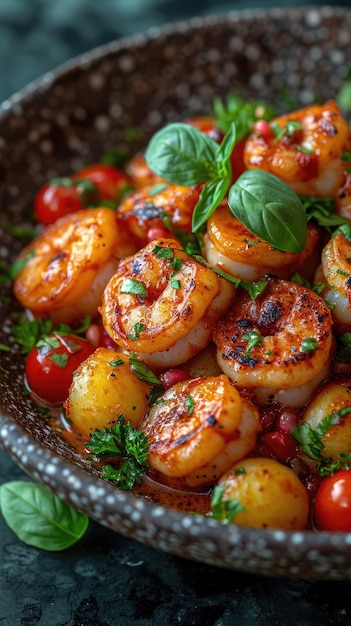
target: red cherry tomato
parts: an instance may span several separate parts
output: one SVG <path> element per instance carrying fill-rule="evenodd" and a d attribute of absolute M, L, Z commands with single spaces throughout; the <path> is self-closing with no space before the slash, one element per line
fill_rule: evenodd
<path fill-rule="evenodd" d="M 332 475 L 323 478 L 317 491 L 314 506 L 314 523 L 319 530 L 351 532 L 351 471 L 347 470 L 339 470 Z"/>
<path fill-rule="evenodd" d="M 59 218 L 83 208 L 81 194 L 77 185 L 63 184 L 55 184 L 47 183 L 40 188 L 34 200 L 34 212 L 37 221 L 45 225 L 53 224 Z M 69 179 L 62 179 L 62 181 L 69 181 Z"/>
<path fill-rule="evenodd" d="M 34 211 L 37 221 L 45 225 L 52 224 L 59 218 L 71 213 L 90 206 L 94 206 L 105 199 L 119 202 L 124 193 L 131 185 L 129 177 L 119 169 L 103 164 L 95 164 L 82 169 L 71 177 L 59 178 L 42 186 L 34 199 Z"/>
<path fill-rule="evenodd" d="M 49 403 L 54 404 L 63 402 L 68 396 L 69 388 L 71 384 L 74 372 L 80 363 L 84 361 L 94 350 L 93 346 L 85 340 L 72 335 L 65 335 L 51 334 L 38 342 L 37 346 L 30 351 L 28 355 L 25 368 L 27 381 L 30 390 L 34 393 L 41 399 Z"/>
<path fill-rule="evenodd" d="M 102 199 L 108 199 L 118 201 L 122 196 L 124 191 L 131 186 L 131 182 L 128 176 L 121 170 L 112 166 L 101 164 L 93 164 L 82 169 L 75 174 L 72 178 L 74 180 L 90 180 L 97 188 Z"/>

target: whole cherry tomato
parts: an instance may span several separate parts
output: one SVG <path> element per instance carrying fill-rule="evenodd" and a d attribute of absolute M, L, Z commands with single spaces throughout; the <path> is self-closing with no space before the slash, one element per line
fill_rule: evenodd
<path fill-rule="evenodd" d="M 123 195 L 131 186 L 130 179 L 123 171 L 111 166 L 98 163 L 85 167 L 72 176 L 55 179 L 47 183 L 40 188 L 34 200 L 34 211 L 37 221 L 45 225 L 53 224 L 58 218 L 87 207 L 96 205 L 106 200 L 119 204 Z"/>
<path fill-rule="evenodd" d="M 40 340 L 35 347 L 28 354 L 25 366 L 27 382 L 30 390 L 34 393 L 41 399 L 51 404 L 57 404 L 63 402 L 68 396 L 69 388 L 72 382 L 74 372 L 80 363 L 84 361 L 95 349 L 88 341 L 73 335 L 61 335 L 53 333 Z"/>
<path fill-rule="evenodd" d="M 128 176 L 121 170 L 112 166 L 100 163 L 88 166 L 78 171 L 72 178 L 74 180 L 84 180 L 86 179 L 92 182 L 97 188 L 101 199 L 108 199 L 116 201 L 120 200 L 126 190 L 131 186 L 131 182 Z"/>
<path fill-rule="evenodd" d="M 100 196 L 97 187 L 90 181 L 75 181 L 70 178 L 59 178 L 47 183 L 40 188 L 34 200 L 34 211 L 37 221 L 45 225 L 53 224 L 59 218 L 94 204 Z"/>
<path fill-rule="evenodd" d="M 344 469 L 335 472 L 334 474 L 323 478 L 317 491 L 314 506 L 314 523 L 318 530 L 351 532 L 351 470 Z"/>

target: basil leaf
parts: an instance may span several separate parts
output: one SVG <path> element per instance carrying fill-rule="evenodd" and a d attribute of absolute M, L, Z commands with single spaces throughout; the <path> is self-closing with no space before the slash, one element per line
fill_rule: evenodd
<path fill-rule="evenodd" d="M 145 158 L 149 167 L 161 177 L 169 182 L 186 186 L 190 186 L 219 177 L 216 159 L 219 144 L 196 128 L 184 123 L 172 123 L 159 130 L 150 140 L 145 153 Z"/>
<path fill-rule="evenodd" d="M 218 149 L 216 158 L 217 162 L 223 165 L 228 163 L 232 153 L 234 147 L 236 142 L 236 128 L 234 122 L 230 126 L 228 131 L 224 137 Z M 229 176 L 231 175 L 231 171 L 225 173 Z"/>
<path fill-rule="evenodd" d="M 301 202 L 293 190 L 276 176 L 261 170 L 248 170 L 243 173 L 230 188 L 228 201 L 231 212 L 253 233 L 279 250 L 301 253 L 306 244 L 307 232 L 307 225 L 305 213 Z"/>
<path fill-rule="evenodd" d="M 64 550 L 78 541 L 84 534 L 87 529 L 89 520 L 86 515 L 77 511 L 40 485 L 33 483 L 19 480 L 5 483 L 0 486 L 0 509 L 7 524 L 20 540 L 29 545 L 49 551 L 57 551 Z"/>
<path fill-rule="evenodd" d="M 226 194 L 230 184 L 230 177 L 227 178 L 214 180 L 206 183 L 203 187 L 198 201 L 194 208 L 192 219 L 192 231 L 195 232 L 207 221 L 220 203 Z"/>

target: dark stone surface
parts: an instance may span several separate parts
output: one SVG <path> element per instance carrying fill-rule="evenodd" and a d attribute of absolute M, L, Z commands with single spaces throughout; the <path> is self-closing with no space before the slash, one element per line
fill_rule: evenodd
<path fill-rule="evenodd" d="M 183 560 L 140 545 L 92 522 L 85 537 L 75 546 L 61 553 L 49 553 L 21 544 L 0 516 L 0 624 L 11 626 L 129 626 L 135 624 L 142 626 L 174 625 L 229 626 L 236 624 L 243 626 L 284 626 L 289 623 L 295 626 L 324 625 L 349 625 L 351 621 L 351 582 L 339 582 L 273 579 L 224 570 Z M 62 0 L 55 2 L 48 0 L 0 0 L 0 101 L 41 74 L 81 52 L 110 40 L 170 21 L 234 9 L 269 6 L 268 2 L 245 2 L 205 0 L 172 1 L 164 0 Z M 25 477 L 21 471 L 0 451 L 0 483 Z M 282 3 L 297 6 L 307 3 L 294 1 Z M 345 0 L 337 5 L 349 6 L 349 0 Z"/>
<path fill-rule="evenodd" d="M 348 626 L 351 622 L 351 582 L 288 580 L 239 573 L 192 562 L 148 548 L 91 522 L 88 531 L 78 544 L 63 552 L 55 553 L 46 552 L 20 543 L 0 516 L 0 623 L 9 626 L 177 626 L 281 626 L 291 623 L 295 626 L 328 625 Z M 10 480 L 26 479 L 25 475 L 0 451 L 0 483 Z"/>

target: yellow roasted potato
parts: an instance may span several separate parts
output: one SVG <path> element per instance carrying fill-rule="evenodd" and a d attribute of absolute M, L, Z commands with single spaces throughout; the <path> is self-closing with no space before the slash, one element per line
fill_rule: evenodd
<path fill-rule="evenodd" d="M 247 458 L 232 466 L 221 478 L 218 484 L 224 488 L 223 501 L 237 499 L 245 510 L 238 512 L 233 521 L 236 525 L 262 528 L 274 528 L 286 530 L 302 530 L 308 526 L 309 510 L 309 499 L 306 489 L 293 471 L 288 467 L 273 459 L 259 458 Z"/>
<path fill-rule="evenodd" d="M 128 361 L 128 355 L 107 348 L 99 347 L 77 368 L 69 391 L 69 395 L 64 405 L 67 418 L 72 425 L 72 429 L 87 440 L 96 429 L 101 430 L 105 427 L 111 427 L 117 420 L 119 414 L 123 414 L 126 421 L 130 422 L 134 428 L 138 426 L 148 407 L 148 395 L 150 391 L 150 386 L 141 381 L 132 370 Z"/>
<path fill-rule="evenodd" d="M 340 453 L 349 454 L 351 449 L 351 382 L 350 379 L 342 381 L 327 383 L 316 396 L 311 400 L 303 414 L 302 423 L 307 423 L 312 430 L 316 430 L 317 427 L 323 431 L 327 428 L 326 432 L 320 438 L 321 442 L 324 446 L 320 453 L 323 458 L 330 458 L 336 462 Z M 324 418 L 331 418 L 328 422 Z M 321 420 L 325 420 L 323 424 Z"/>

